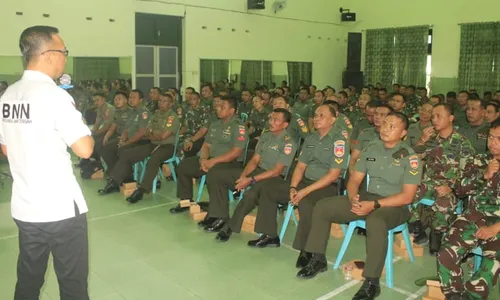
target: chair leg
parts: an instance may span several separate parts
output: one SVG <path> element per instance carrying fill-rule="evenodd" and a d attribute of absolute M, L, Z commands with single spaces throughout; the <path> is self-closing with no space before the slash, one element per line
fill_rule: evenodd
<path fill-rule="evenodd" d="M 409 256 L 410 261 L 413 262 L 415 261 L 415 257 L 414 254 L 413 249 L 411 246 L 411 240 L 408 228 L 405 228 L 402 232 L 402 233 L 404 240 Z"/>
<path fill-rule="evenodd" d="M 196 202 L 200 202 L 202 194 L 206 179 L 206 175 L 203 175 L 200 180 L 199 188 L 198 191 L 197 195 Z"/>
<path fill-rule="evenodd" d="M 393 288 L 394 287 L 393 266 L 393 254 L 394 236 L 392 232 L 393 231 L 389 231 L 388 236 L 388 245 L 386 257 L 385 262 L 386 276 L 385 274 L 386 279 L 386 283 L 389 288 Z"/>
<path fill-rule="evenodd" d="M 232 202 L 234 201 L 234 197 L 233 192 L 232 190 L 228 190 L 228 193 L 229 201 Z"/>
<path fill-rule="evenodd" d="M 138 163 L 135 163 L 133 169 L 133 175 L 134 181 L 139 182 L 138 179 Z"/>
<path fill-rule="evenodd" d="M 173 178 L 174 182 L 177 182 L 177 176 L 175 171 L 174 164 L 175 163 L 171 162 L 169 164 L 169 169 L 170 167 L 171 174 Z"/>
<path fill-rule="evenodd" d="M 141 174 L 140 181 L 142 184 L 143 179 L 145 175 L 145 172 L 147 161 L 146 159 L 145 161 L 141 163 L 142 168 L 141 170 Z"/>
<path fill-rule="evenodd" d="M 474 272 L 477 272 L 479 270 L 482 260 L 482 256 L 478 255 L 474 255 Z"/>
<path fill-rule="evenodd" d="M 341 228 L 344 234 L 345 235 L 346 235 L 347 229 L 347 225 L 345 224 L 341 224 Z"/>
<path fill-rule="evenodd" d="M 292 205 L 288 205 L 288 206 L 284 219 L 279 236 L 280 240 L 281 241 L 282 241 L 286 232 L 290 219 L 294 213 L 294 208 Z"/>
<path fill-rule="evenodd" d="M 295 209 L 292 213 L 292 218 L 296 226 L 298 226 L 299 220 L 298 222 L 297 217 L 295 213 Z"/>
<path fill-rule="evenodd" d="M 338 269 L 352 237 L 356 226 L 355 222 L 351 222 L 348 227 L 342 244 L 333 267 L 333 269 Z"/>

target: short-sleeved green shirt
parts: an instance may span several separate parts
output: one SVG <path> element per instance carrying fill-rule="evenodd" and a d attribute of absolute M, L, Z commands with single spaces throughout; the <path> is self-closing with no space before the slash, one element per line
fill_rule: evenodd
<path fill-rule="evenodd" d="M 261 169 L 268 170 L 272 169 L 277 164 L 283 164 L 289 169 L 291 165 L 297 149 L 297 143 L 295 139 L 291 137 L 287 131 L 285 129 L 277 135 L 271 132 L 267 132 L 261 135 L 256 147 L 255 153 L 261 156 L 259 166 Z"/>
<path fill-rule="evenodd" d="M 96 128 L 100 129 L 104 126 L 110 125 L 113 121 L 114 115 L 116 110 L 114 106 L 108 103 L 104 103 L 101 107 L 97 109 L 97 114 L 95 123 L 98 127 Z"/>
<path fill-rule="evenodd" d="M 379 131 L 377 131 L 376 127 L 371 127 L 363 130 L 359 135 L 358 139 L 358 143 L 355 145 L 355 149 L 360 150 L 360 151 L 364 148 L 371 142 L 376 140 L 380 140 L 380 135 Z"/>
<path fill-rule="evenodd" d="M 140 108 L 132 109 L 131 112 L 131 116 L 127 124 L 128 137 L 130 138 L 134 136 L 140 129 L 145 129 L 147 126 L 149 122 L 151 115 L 151 114 L 147 109 L 143 107 L 138 107 Z"/>
<path fill-rule="evenodd" d="M 152 144 L 158 145 L 169 144 L 174 144 L 176 135 L 178 130 L 180 126 L 180 122 L 177 114 L 175 110 L 171 109 L 166 111 L 157 110 L 153 115 L 147 127 L 148 129 L 152 129 L 153 134 L 162 133 L 168 131 L 173 132 L 166 140 L 158 141 L 152 141 Z"/>
<path fill-rule="evenodd" d="M 353 131 L 350 138 L 352 139 L 350 140 L 358 140 L 360 133 L 365 129 L 369 128 L 373 126 L 373 124 L 370 124 L 368 120 L 365 118 L 361 119 L 354 125 Z"/>
<path fill-rule="evenodd" d="M 404 184 L 409 184 L 420 185 L 422 174 L 422 164 L 418 156 L 410 146 L 403 142 L 398 143 L 394 148 L 386 149 L 382 140 L 376 140 L 369 143 L 361 152 L 361 154 L 355 165 L 355 170 L 367 174 L 370 178 L 368 192 L 376 194 L 385 197 L 397 194 L 401 192 Z"/>
<path fill-rule="evenodd" d="M 209 127 L 205 142 L 211 145 L 210 150 L 210 157 L 217 157 L 229 152 L 233 148 L 240 148 L 245 149 L 248 139 L 248 133 L 244 124 L 237 118 L 234 116 L 225 123 L 220 119 L 213 122 Z"/>
<path fill-rule="evenodd" d="M 334 127 L 321 139 L 317 131 L 310 134 L 305 140 L 299 157 L 299 161 L 307 165 L 305 173 L 305 177 L 311 180 L 318 180 L 323 176 L 331 169 L 346 169 L 349 152 L 349 146 L 345 137 Z"/>
<path fill-rule="evenodd" d="M 488 149 L 487 148 L 487 142 L 489 131 L 489 126 L 486 122 L 478 126 L 473 126 L 469 124 L 464 125 L 458 128 L 458 132 L 462 133 L 471 143 L 475 150 L 476 154 L 486 153 Z"/>
<path fill-rule="evenodd" d="M 302 119 L 307 120 L 309 119 L 310 115 L 311 108 L 313 107 L 313 102 L 309 99 L 304 101 L 300 100 L 294 103 L 293 108 L 293 113 L 298 114 Z"/>
<path fill-rule="evenodd" d="M 423 127 L 422 126 L 420 122 L 418 122 L 410 125 L 408 130 L 407 137 L 405 141 L 406 142 L 412 147 L 416 145 L 421 137 L 423 129 L 433 126 L 430 122 L 429 124 Z"/>
<path fill-rule="evenodd" d="M 253 128 L 262 130 L 263 129 L 268 125 L 270 111 L 268 109 L 264 108 L 260 111 L 260 112 L 255 109 L 254 108 L 251 112 L 248 120 Z"/>
<path fill-rule="evenodd" d="M 116 110 L 113 119 L 113 123 L 116 124 L 117 128 L 116 129 L 116 133 L 120 135 L 126 130 L 130 120 L 135 116 L 132 109 L 128 106 L 124 107 L 124 108 Z"/>
<path fill-rule="evenodd" d="M 291 121 L 288 127 L 288 131 L 292 134 L 296 135 L 295 136 L 294 138 L 299 139 L 297 138 L 302 137 L 304 139 L 308 136 L 310 132 L 307 123 L 298 114 L 292 113 L 292 116 Z"/>
<path fill-rule="evenodd" d="M 244 114 L 250 115 L 251 112 L 253 108 L 253 104 L 252 101 L 248 101 L 250 102 L 241 102 L 238 106 L 238 110 L 237 108 L 238 114 L 239 115 L 242 113 L 246 113 Z"/>

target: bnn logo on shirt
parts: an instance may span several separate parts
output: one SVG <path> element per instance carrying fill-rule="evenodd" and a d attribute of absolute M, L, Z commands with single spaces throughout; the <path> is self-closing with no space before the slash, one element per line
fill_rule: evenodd
<path fill-rule="evenodd" d="M 2 110 L 3 122 L 10 123 L 15 123 L 30 124 L 33 122 L 30 118 L 30 103 L 24 103 L 16 104 L 2 103 Z"/>

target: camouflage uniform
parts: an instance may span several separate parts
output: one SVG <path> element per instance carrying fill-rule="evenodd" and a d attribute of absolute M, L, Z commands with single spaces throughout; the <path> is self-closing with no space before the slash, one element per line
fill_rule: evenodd
<path fill-rule="evenodd" d="M 472 144 L 477 154 L 483 153 L 487 153 L 487 142 L 489 131 L 490 124 L 484 123 L 478 126 L 473 126 L 467 123 L 459 128 L 458 131 L 464 135 Z"/>
<path fill-rule="evenodd" d="M 457 199 L 453 192 L 443 196 L 438 196 L 435 192 L 435 187 L 442 186 L 447 186 L 452 187 L 456 182 L 459 177 L 459 165 L 461 159 L 474 155 L 474 150 L 470 142 L 460 133 L 455 131 L 447 138 L 443 138 L 438 135 L 434 135 L 424 146 L 418 146 L 414 147 L 416 152 L 422 154 L 422 158 L 425 162 L 425 169 L 423 173 L 422 183 L 419 187 L 413 201 L 417 202 L 423 198 L 435 199 L 435 203 L 431 208 L 433 212 L 431 218 L 431 225 L 434 230 L 444 233 L 448 231 L 450 217 L 454 215 L 457 203 Z M 413 216 L 417 219 L 421 218 L 417 210 L 413 210 Z"/>
<path fill-rule="evenodd" d="M 461 182 L 456 184 L 456 191 L 459 196 L 471 195 L 468 208 L 462 216 L 458 217 L 452 225 L 448 234 L 444 239 L 443 244 L 438 256 L 438 269 L 442 290 L 445 295 L 463 292 L 464 288 L 467 295 L 470 299 L 487 299 L 497 282 L 500 274 L 500 234 L 488 240 L 480 240 L 474 236 L 479 228 L 492 225 L 500 221 L 500 172 L 496 173 L 490 180 L 485 181 L 483 173 L 493 156 L 486 154 L 479 154 L 468 159 L 460 175 Z M 480 269 L 464 285 L 462 281 L 462 271 L 460 263 L 472 250 L 478 246 L 483 250 Z"/>
<path fill-rule="evenodd" d="M 190 139 L 201 129 L 209 126 L 209 120 L 211 116 L 209 107 L 201 105 L 196 108 L 189 107 L 185 112 L 185 114 L 182 120 L 182 124 L 186 129 L 180 142 L 179 141 L 179 145 L 183 145 L 186 140 Z M 193 145 L 190 151 L 183 151 L 185 157 L 195 156 L 201 148 L 205 138 L 201 138 L 198 140 L 193 142 Z M 183 108 L 179 107 L 178 106 L 178 110 Z"/>
<path fill-rule="evenodd" d="M 406 106 L 403 112 L 409 117 L 413 117 L 413 116 L 417 111 L 420 104 L 420 99 L 415 95 L 408 97 L 406 101 Z"/>

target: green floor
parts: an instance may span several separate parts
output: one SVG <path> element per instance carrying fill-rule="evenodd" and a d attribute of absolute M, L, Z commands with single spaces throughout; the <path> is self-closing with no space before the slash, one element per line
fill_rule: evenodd
<path fill-rule="evenodd" d="M 214 241 L 214 234 L 203 233 L 187 215 L 171 215 L 168 211 L 175 203 L 175 186 L 172 182 L 166 183 L 158 193 L 134 205 L 127 204 L 121 195 L 97 196 L 96 190 L 103 186 L 103 181 L 83 181 L 81 184 L 89 206 L 90 278 L 90 295 L 93 300 L 139 299 L 144 300 L 167 299 L 183 300 L 192 299 L 260 299 L 351 299 L 360 284 L 354 281 L 345 281 L 341 271 L 331 269 L 311 280 L 300 280 L 296 278 L 295 262 L 297 254 L 290 246 L 295 228 L 292 223 L 281 248 L 253 249 L 246 246 L 246 241 L 255 237 L 249 234 L 234 235 L 228 243 L 221 244 Z M 12 299 L 16 279 L 15 272 L 18 247 L 15 226 L 10 215 L 10 185 L 8 181 L 0 193 L 0 299 Z M 425 290 L 412 285 L 415 279 L 433 272 L 436 260 L 426 254 L 412 263 L 402 260 L 395 262 L 395 289 L 383 288 L 382 295 L 377 299 L 420 299 Z M 47 273 L 42 299 L 59 299 L 57 280 L 52 266 Z M 362 237 L 355 236 L 350 244 L 345 260 L 364 258 L 365 247 Z M 341 239 L 332 239 L 329 244 L 328 259 L 333 261 L 341 243 Z"/>

